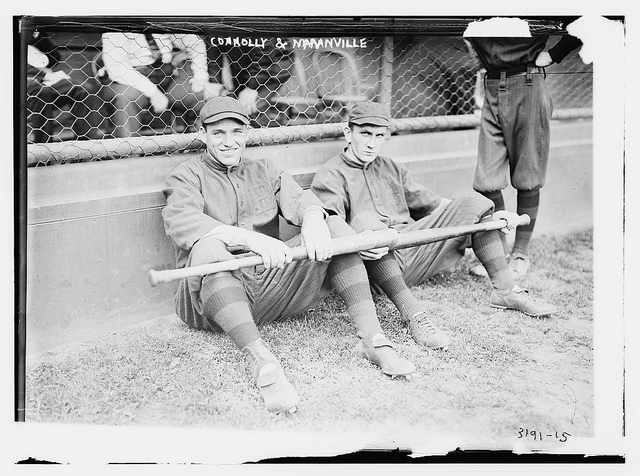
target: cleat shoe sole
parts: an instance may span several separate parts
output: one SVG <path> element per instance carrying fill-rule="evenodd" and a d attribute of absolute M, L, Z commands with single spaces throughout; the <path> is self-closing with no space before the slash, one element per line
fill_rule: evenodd
<path fill-rule="evenodd" d="M 395 375 L 389 375 L 389 378 L 392 380 L 403 380 L 412 381 L 413 373 L 409 373 L 411 374 Z"/>
<path fill-rule="evenodd" d="M 449 348 L 449 344 L 445 344 L 447 345 L 436 346 L 438 347 L 430 346 L 424 346 L 422 347 L 426 347 L 432 350 L 439 351 L 447 351 Z"/>
<path fill-rule="evenodd" d="M 544 317 L 549 316 L 557 312 L 556 307 L 550 304 L 529 295 L 527 290 L 516 285 L 513 290 L 505 294 L 494 290 L 491 295 L 489 302 L 491 307 L 504 310 L 509 309 L 521 312 L 531 317 Z"/>
<path fill-rule="evenodd" d="M 497 304 L 490 303 L 490 307 L 492 307 L 501 310 L 511 310 L 523 313 L 531 317 L 548 317 L 552 315 L 555 311 L 535 313 L 529 312 L 525 310 L 515 308 Z"/>

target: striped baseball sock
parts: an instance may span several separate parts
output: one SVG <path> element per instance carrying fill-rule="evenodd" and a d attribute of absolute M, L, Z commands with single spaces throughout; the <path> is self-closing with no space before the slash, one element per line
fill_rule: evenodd
<path fill-rule="evenodd" d="M 329 268 L 329 276 L 333 287 L 345 303 L 348 312 L 356 327 L 358 336 L 362 339 L 371 339 L 377 334 L 383 332 L 377 317 L 377 312 L 371 294 L 367 273 L 360 257 L 357 253 L 333 256 Z"/>
<path fill-rule="evenodd" d="M 249 304 L 242 283 L 229 272 L 221 272 L 206 277 L 203 281 L 200 293 L 201 300 L 203 304 L 203 314 L 208 318 L 213 320 L 231 339 L 240 350 L 244 348 L 261 337 L 253 318 Z"/>
<path fill-rule="evenodd" d="M 496 191 L 488 192 L 478 192 L 480 193 L 489 199 L 493 201 L 494 205 L 494 211 L 505 210 L 505 203 L 501 189 Z"/>
<path fill-rule="evenodd" d="M 492 282 L 494 288 L 502 291 L 513 288 L 515 281 L 509 269 L 500 237 L 501 233 L 497 230 L 482 232 L 477 232 L 472 235 L 472 246 L 476 255 L 486 270 Z"/>
<path fill-rule="evenodd" d="M 529 224 L 524 226 L 519 226 L 516 230 L 516 236 L 514 244 L 513 251 L 528 255 L 528 248 L 535 225 L 539 207 L 540 195 L 540 189 L 525 191 L 519 190 L 517 194 L 517 214 L 528 214 L 531 220 Z"/>
<path fill-rule="evenodd" d="M 404 280 L 398 264 L 392 251 L 378 260 L 364 260 L 365 267 L 371 280 L 379 286 L 392 301 L 400 313 L 403 319 L 408 320 L 417 313 L 423 310 L 420 305 L 407 286 Z"/>
<path fill-rule="evenodd" d="M 505 210 L 505 204 L 503 195 L 501 189 L 496 191 L 488 192 L 479 192 L 484 196 L 493 201 L 494 205 L 494 212 Z M 503 251 L 505 255 L 509 254 L 508 246 L 505 234 L 500 233 L 500 239 L 503 247 Z"/>

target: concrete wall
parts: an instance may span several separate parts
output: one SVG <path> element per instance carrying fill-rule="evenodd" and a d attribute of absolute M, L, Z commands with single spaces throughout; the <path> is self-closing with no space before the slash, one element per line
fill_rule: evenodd
<path fill-rule="evenodd" d="M 165 235 L 160 213 L 164 203 L 160 188 L 165 176 L 190 154 L 175 155 L 32 168 L 28 170 L 27 283 L 27 348 L 29 352 L 43 350 L 68 341 L 86 337 L 173 312 L 172 300 L 176 282 L 152 288 L 147 282 L 148 269 L 165 269 L 174 267 L 173 248 Z M 552 147 L 547 184 L 543 192 L 537 232 L 555 234 L 592 225 L 592 121 L 554 122 L 552 128 Z M 455 131 L 394 136 L 387 143 L 385 153 L 406 164 L 418 180 L 442 195 L 449 196 L 470 188 L 476 156 L 478 130 Z M 304 186 L 308 186 L 316 168 L 345 145 L 341 139 L 253 148 L 247 150 L 248 157 L 268 156 L 292 174 Z M 510 190 L 504 194 L 509 208 L 515 209 L 515 194 Z"/>

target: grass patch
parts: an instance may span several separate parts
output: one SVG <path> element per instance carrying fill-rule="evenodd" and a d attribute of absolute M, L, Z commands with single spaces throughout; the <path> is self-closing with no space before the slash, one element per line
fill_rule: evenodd
<path fill-rule="evenodd" d="M 258 391 L 251 383 L 243 356 L 225 335 L 190 330 L 177 320 L 157 319 L 143 325 L 27 357 L 27 421 L 121 425 L 203 427 L 222 429 L 400 433 L 427 432 L 432 436 L 463 436 L 467 441 L 497 443 L 514 442 L 520 427 L 550 433 L 568 431 L 573 437 L 593 435 L 593 315 L 592 234 L 590 230 L 559 237 L 540 237 L 531 244 L 532 272 L 519 284 L 557 305 L 560 314 L 550 319 L 534 319 L 513 311 L 501 311 L 489 308 L 490 281 L 470 276 L 463 260 L 456 269 L 443 273 L 412 290 L 430 311 L 434 322 L 453 337 L 448 352 L 433 352 L 418 347 L 399 321 L 399 315 L 387 297 L 375 297 L 380 319 L 387 336 L 397 343 L 398 352 L 415 363 L 419 374 L 410 381 L 391 379 L 353 353 L 358 338 L 340 299 L 333 295 L 303 315 L 262 327 L 263 337 L 281 362 L 302 400 L 296 414 L 275 416 L 265 411 Z"/>

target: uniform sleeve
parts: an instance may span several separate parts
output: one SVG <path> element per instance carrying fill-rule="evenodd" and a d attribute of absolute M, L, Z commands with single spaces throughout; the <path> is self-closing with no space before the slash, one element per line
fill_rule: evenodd
<path fill-rule="evenodd" d="M 48 62 L 47 66 L 51 68 L 63 59 L 60 50 L 56 44 L 54 44 L 47 34 L 43 33 L 36 37 L 32 35 L 28 38 L 27 43 L 35 47 L 45 55 L 47 56 Z"/>
<path fill-rule="evenodd" d="M 412 179 L 406 168 L 399 166 L 398 170 L 400 174 L 411 218 L 416 221 L 432 213 L 441 203 L 442 197 L 432 192 Z"/>
<path fill-rule="evenodd" d="M 201 192 L 200 183 L 200 178 L 192 172 L 183 168 L 174 172 L 166 179 L 163 190 L 167 203 L 162 212 L 166 234 L 180 249 L 190 250 L 196 242 L 216 227 L 223 224 L 204 213 L 204 199 Z"/>
<path fill-rule="evenodd" d="M 315 175 L 310 189 L 320 200 L 328 210 L 332 211 L 342 218 L 346 220 L 349 212 L 349 204 L 346 190 L 340 177 L 336 176 L 325 169 L 320 169 Z"/>
<path fill-rule="evenodd" d="M 208 82 L 209 78 L 208 67 L 207 50 L 206 45 L 203 39 L 197 35 L 193 34 L 176 34 L 173 43 L 179 49 L 184 51 L 191 64 L 192 75 L 197 78 L 204 78 L 204 82 Z"/>
<path fill-rule="evenodd" d="M 123 33 L 112 32 L 102 34 L 102 57 L 105 69 L 112 80 L 121 84 L 131 86 L 144 94 L 145 96 L 150 97 L 160 92 L 156 85 L 145 76 L 138 72 L 129 61 L 128 56 L 135 52 L 129 51 L 131 47 L 131 42 L 140 37 L 140 35 Z"/>
<path fill-rule="evenodd" d="M 44 75 L 45 69 L 48 69 L 48 65 L 49 61 L 48 57 L 42 53 L 39 49 L 32 45 L 27 45 L 27 63 L 28 73 L 29 77 L 41 79 Z"/>
<path fill-rule="evenodd" d="M 159 48 L 159 52 L 162 58 L 162 63 L 167 63 L 171 62 L 173 54 L 173 44 L 175 39 L 175 35 L 163 33 L 164 34 L 159 34 L 153 33 L 152 37 L 155 42 L 156 46 Z"/>
<path fill-rule="evenodd" d="M 269 174 L 271 178 L 276 200 L 278 204 L 280 215 L 290 224 L 298 226 L 302 225 L 304 214 L 309 207 L 319 207 L 324 209 L 322 202 L 309 190 L 304 190 L 288 173 L 278 169 L 267 160 Z"/>
<path fill-rule="evenodd" d="M 45 33 L 37 37 L 30 35 L 27 40 L 28 44 L 28 58 L 27 62 L 28 70 L 28 75 L 32 77 L 37 76 L 41 77 L 45 72 L 41 71 L 45 68 L 50 69 L 60 63 L 61 57 L 60 51 L 53 43 Z"/>
<path fill-rule="evenodd" d="M 570 35 L 567 35 L 562 37 L 558 43 L 551 48 L 550 48 L 548 52 L 552 59 L 555 64 L 559 63 L 568 55 L 574 50 L 582 45 L 582 41 L 578 38 Z"/>

